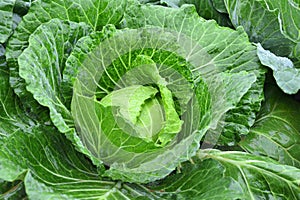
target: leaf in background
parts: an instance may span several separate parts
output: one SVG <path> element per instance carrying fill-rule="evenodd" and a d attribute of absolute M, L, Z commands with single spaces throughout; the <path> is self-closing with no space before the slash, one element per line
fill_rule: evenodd
<path fill-rule="evenodd" d="M 117 1 L 119 0 L 92 0 L 88 1 L 78 0 L 75 1 L 71 0 L 38 0 L 32 3 L 30 10 L 20 23 L 15 32 L 8 42 L 6 55 L 8 64 L 10 71 L 10 84 L 14 89 L 15 93 L 23 99 L 23 102 L 29 102 L 29 109 L 33 101 L 32 95 L 26 91 L 25 86 L 26 85 L 23 79 L 19 75 L 19 67 L 17 59 L 24 49 L 28 47 L 29 36 L 42 24 L 47 22 L 52 19 L 56 18 L 69 21 L 86 23 L 95 30 L 101 30 L 103 26 L 110 23 L 113 24 L 118 24 L 122 17 L 128 0 Z"/>
<path fill-rule="evenodd" d="M 214 7 L 217 11 L 221 13 L 228 14 L 226 6 L 224 0 L 211 0 Z"/>
<path fill-rule="evenodd" d="M 261 101 L 263 100 L 264 69 L 262 69 L 257 56 L 255 47 L 250 44 L 247 36 L 243 30 L 239 28 L 235 31 L 224 27 L 220 27 L 213 21 L 207 21 L 198 17 L 193 7 L 187 5 L 183 6 L 179 9 L 172 9 L 159 6 L 145 5 L 132 5 L 128 10 L 125 16 L 126 23 L 125 26 L 131 28 L 136 28 L 148 25 L 161 26 L 168 30 L 173 30 L 189 37 L 203 48 L 200 52 L 207 52 L 208 56 L 199 63 L 199 67 L 192 71 L 195 77 L 197 77 L 197 69 L 209 67 L 213 67 L 212 73 L 218 73 L 222 72 L 237 73 L 242 71 L 253 72 L 256 76 L 256 82 L 251 85 L 251 87 L 234 109 L 228 112 L 225 117 L 224 131 L 220 143 L 223 144 L 233 144 L 239 141 L 239 137 L 248 133 L 249 129 L 253 124 L 255 119 L 255 115 L 259 110 Z M 211 62 L 206 60 L 211 58 Z"/>
<path fill-rule="evenodd" d="M 247 153 L 230 151 L 224 152 L 216 150 L 203 150 L 198 153 L 199 157 L 204 160 L 213 160 L 219 162 L 217 163 L 225 168 L 225 177 L 230 177 L 239 183 L 242 189 L 243 197 L 239 199 L 253 200 L 262 199 L 281 199 L 283 200 L 300 199 L 300 169 L 287 165 L 283 165 L 267 157 L 254 155 Z"/>
<path fill-rule="evenodd" d="M 300 119 L 300 103 L 296 101 L 291 97 L 284 94 L 278 89 L 273 86 L 266 87 L 266 99 L 258 116 L 254 125 L 251 129 L 249 134 L 238 144 L 244 149 L 249 152 L 270 157 L 278 161 L 283 164 L 291 165 L 300 168 Z"/>
<path fill-rule="evenodd" d="M 31 0 L 2 0 L 0 3 L 0 20 L 1 18 L 0 25 L 0 43 L 5 43 L 9 37 L 10 37 L 20 21 L 21 21 L 22 16 L 26 14 L 30 6 L 31 2 Z"/>
<path fill-rule="evenodd" d="M 285 57 L 281 57 L 277 56 L 269 51 L 264 49 L 263 48 L 260 44 L 257 44 L 257 53 L 260 60 L 262 64 L 272 69 L 273 71 L 273 75 L 277 83 L 277 84 L 285 93 L 290 94 L 295 94 L 299 91 L 300 87 L 300 69 L 294 67 L 294 65 L 292 61 Z"/>
<path fill-rule="evenodd" d="M 180 6 L 184 4 L 191 4 L 195 5 L 197 11 L 200 16 L 206 19 L 212 19 L 216 20 L 218 24 L 222 26 L 233 27 L 233 26 L 230 20 L 224 4 L 223 0 L 180 0 L 179 6 L 180 4 Z"/>
<path fill-rule="evenodd" d="M 4 181 L 0 179 L 0 199 L 5 200 L 17 200 L 26 199 L 26 195 L 23 181 L 18 181 L 10 182 Z"/>
<path fill-rule="evenodd" d="M 232 22 L 235 27 L 239 26 L 243 26 L 249 37 L 252 42 L 261 43 L 264 48 L 270 50 L 278 56 L 287 56 L 300 60 L 300 50 L 299 46 L 300 38 L 300 4 L 299 0 L 293 0 L 283 1 L 279 0 L 275 1 L 271 0 L 251 0 L 247 1 L 237 0 L 224 0 Z"/>

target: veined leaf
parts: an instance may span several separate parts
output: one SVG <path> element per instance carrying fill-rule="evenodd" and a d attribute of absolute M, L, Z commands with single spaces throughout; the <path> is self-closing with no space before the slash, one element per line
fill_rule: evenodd
<path fill-rule="evenodd" d="M 38 0 L 33 2 L 29 12 L 23 19 L 13 35 L 10 39 L 7 46 L 7 53 L 6 53 L 9 69 L 10 67 L 10 83 L 17 95 L 23 97 L 24 102 L 29 101 L 29 108 L 33 99 L 31 95 L 25 90 L 25 83 L 19 75 L 19 69 L 18 58 L 24 49 L 28 47 L 28 41 L 30 36 L 40 25 L 49 21 L 55 18 L 68 21 L 81 22 L 86 24 L 93 28 L 93 30 L 101 30 L 104 25 L 109 24 L 118 24 L 122 17 L 125 10 L 126 0 L 117 1 L 107 0 L 91 0 L 87 1 L 79 0 L 74 1 L 72 0 Z"/>
<path fill-rule="evenodd" d="M 154 191 L 163 199 L 190 199 L 194 200 L 198 199 L 213 200 L 219 199 L 226 200 L 236 200 L 245 198 L 242 188 L 238 182 L 231 177 L 227 176 L 226 173 L 227 169 L 219 162 L 215 160 L 209 159 L 202 161 L 198 157 L 193 157 L 191 162 L 186 162 L 181 165 L 180 172 L 175 173 L 162 180 L 154 182 L 149 184 L 149 188 Z"/>
<path fill-rule="evenodd" d="M 199 152 L 198 156 L 202 159 L 211 159 L 216 161 L 227 170 L 225 172 L 225 177 L 230 177 L 239 183 L 242 188 L 243 196 L 241 199 L 249 199 L 253 200 L 260 199 L 273 198 L 290 200 L 291 199 L 300 199 L 300 169 L 287 165 L 283 165 L 269 158 L 254 155 L 242 152 L 223 152 L 216 150 L 205 150 Z"/>
<path fill-rule="evenodd" d="M 300 126 L 299 122 L 300 118 L 299 114 L 300 112 L 300 103 L 285 95 L 283 93 L 273 86 L 266 87 L 266 100 L 263 105 L 254 125 L 251 129 L 249 134 L 238 144 L 243 148 L 249 152 L 256 154 L 267 156 L 279 161 L 281 163 L 297 167 L 300 168 Z"/>

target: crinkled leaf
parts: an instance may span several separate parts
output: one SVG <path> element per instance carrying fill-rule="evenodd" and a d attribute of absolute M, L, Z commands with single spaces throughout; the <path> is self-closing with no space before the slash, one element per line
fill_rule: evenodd
<path fill-rule="evenodd" d="M 299 125 L 300 117 L 300 103 L 285 95 L 278 89 L 273 86 L 266 89 L 266 99 L 258 116 L 254 125 L 251 129 L 249 135 L 242 140 L 239 145 L 246 150 L 254 154 L 264 155 L 272 158 L 284 164 L 300 167 L 300 123 Z"/>
<path fill-rule="evenodd" d="M 25 90 L 25 82 L 19 77 L 19 65 L 17 60 L 24 49 L 28 47 L 28 41 L 31 34 L 42 24 L 47 22 L 52 19 L 57 18 L 63 20 L 86 23 L 95 30 L 101 30 L 103 26 L 110 23 L 113 24 L 118 24 L 122 18 L 126 5 L 127 0 L 116 1 L 118 0 L 92 0 L 88 1 L 78 0 L 75 1 L 71 0 L 38 0 L 33 2 L 29 12 L 23 19 L 8 43 L 6 57 L 7 55 L 8 65 L 10 69 L 10 83 L 19 97 L 20 95 L 25 103 L 27 100 L 31 106 L 33 100 L 32 96 Z"/>
<path fill-rule="evenodd" d="M 55 124 L 61 123 L 61 120 L 54 121 L 55 116 L 61 119 L 64 116 L 67 120 L 70 113 L 64 105 L 64 98 L 60 86 L 63 78 L 62 75 L 65 65 L 66 60 L 79 38 L 88 34 L 91 32 L 91 28 L 83 23 L 65 22 L 57 19 L 53 19 L 37 28 L 35 32 L 30 36 L 28 48 L 19 56 L 18 61 L 20 68 L 20 76 L 25 79 L 27 85 L 26 89 L 33 94 L 34 98 L 42 105 L 50 108 L 50 115 Z M 62 125 L 56 125 L 60 128 Z M 65 129 L 60 131 L 65 132 Z"/>
<path fill-rule="evenodd" d="M 5 53 L 5 48 L 0 44 L 0 111 L 1 109 L 0 116 L 0 145 L 3 139 L 18 130 L 30 130 L 31 125 L 34 125 L 37 117 L 36 114 L 30 114 L 25 110 L 24 110 L 21 102 L 15 95 L 12 89 L 9 84 L 9 70 L 6 64 L 4 53 Z M 48 114 L 47 110 L 40 113 L 38 119 L 44 123 L 49 123 Z"/>
<path fill-rule="evenodd" d="M 91 32 L 90 26 L 88 26 L 84 23 L 79 23 L 63 21 L 57 19 L 53 19 L 37 28 L 35 32 L 30 36 L 28 48 L 19 56 L 18 61 L 20 65 L 20 76 L 25 79 L 27 85 L 26 89 L 31 92 L 40 105 L 48 107 L 50 111 L 50 117 L 55 126 L 63 133 L 66 133 L 68 138 L 76 144 L 78 149 L 85 154 L 90 153 L 82 145 L 80 142 L 74 142 L 80 140 L 74 132 L 74 124 L 70 112 L 64 103 L 64 98 L 62 88 L 60 86 L 62 82 L 63 76 L 62 74 L 64 69 L 66 60 L 79 38 L 86 35 Z"/>
<path fill-rule="evenodd" d="M 30 6 L 31 2 L 30 0 L 2 0 L 0 3 L 0 19 L 1 17 L 0 26 L 0 43 L 5 43 L 7 40 L 12 34 L 14 30 L 18 24 L 21 20 L 22 16 L 26 14 Z"/>
<path fill-rule="evenodd" d="M 298 92 L 300 88 L 300 69 L 296 68 L 295 67 L 292 61 L 285 57 L 276 56 L 276 55 L 269 51 L 264 49 L 263 48 L 259 43 L 257 46 L 257 53 L 260 60 L 263 65 L 267 66 L 273 70 L 273 75 L 278 85 L 285 93 L 290 94 L 294 94 Z"/>
<path fill-rule="evenodd" d="M 287 165 L 283 165 L 269 158 L 261 156 L 254 155 L 247 153 L 230 151 L 224 152 L 216 150 L 206 150 L 204 151 L 199 151 L 198 155 L 202 160 L 211 159 L 216 161 L 225 168 L 225 177 L 230 177 L 239 183 L 242 188 L 243 196 L 241 199 L 249 199 L 253 200 L 260 199 L 282 199 L 287 200 L 300 198 L 300 169 Z"/>

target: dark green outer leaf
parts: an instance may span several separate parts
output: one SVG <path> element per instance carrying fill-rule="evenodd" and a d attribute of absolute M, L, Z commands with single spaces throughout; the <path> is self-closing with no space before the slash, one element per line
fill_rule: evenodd
<path fill-rule="evenodd" d="M 249 135 L 244 138 L 239 144 L 244 149 L 252 153 L 267 156 L 279 161 L 280 163 L 294 166 L 300 168 L 300 114 L 300 103 L 285 95 L 278 89 L 273 86 L 266 87 L 266 101 L 265 101 L 254 125 L 251 129 Z"/>
<path fill-rule="evenodd" d="M 163 180 L 159 181 L 149 184 L 149 188 L 157 192 L 157 194 L 163 198 L 170 199 L 188 199 L 199 200 L 197 199 L 206 200 L 215 200 L 219 199 L 226 200 L 232 200 L 239 199 L 244 197 L 242 189 L 238 182 L 229 177 L 225 175 L 226 168 L 217 161 L 213 160 L 208 160 L 202 161 L 195 157 L 193 160 L 193 164 L 188 162 L 183 163 L 181 167 L 181 171 L 169 176 Z"/>
<path fill-rule="evenodd" d="M 226 169 L 225 176 L 231 177 L 241 185 L 244 197 L 240 199 L 252 200 L 261 199 L 279 199 L 283 200 L 300 199 L 300 169 L 287 165 L 283 165 L 267 157 L 254 155 L 242 152 L 237 152 L 231 151 L 223 152 L 216 150 L 205 150 L 199 152 L 198 156 L 203 159 L 212 159 L 219 162 Z"/>
<path fill-rule="evenodd" d="M 0 145 L 2 140 L 2 139 L 8 136 L 14 132 L 18 130 L 26 130 L 30 129 L 30 126 L 35 124 L 35 120 L 36 118 L 35 114 L 29 117 L 29 113 L 23 109 L 21 102 L 18 98 L 16 98 L 12 88 L 10 87 L 9 82 L 9 71 L 5 61 L 4 52 L 5 54 L 5 48 L 0 44 L 0 111 L 1 109 L 0 116 Z M 39 119 L 45 123 L 49 123 L 48 114 L 47 112 L 43 112 L 39 113 Z"/>
<path fill-rule="evenodd" d="M 0 43 L 5 43 L 9 37 L 10 37 L 17 25 L 20 21 L 22 16 L 27 13 L 31 3 L 31 0 L 2 0 L 0 3 Z"/>
<path fill-rule="evenodd" d="M 66 134 L 69 139 L 75 143 L 78 150 L 88 155 L 89 153 L 82 145 L 79 138 L 74 132 L 74 123 L 69 110 L 65 104 L 64 94 L 61 87 L 63 76 L 62 74 L 65 67 L 65 63 L 67 58 L 74 47 L 78 39 L 89 34 L 92 28 L 84 23 L 78 23 L 66 21 L 62 21 L 58 19 L 53 19 L 48 22 L 43 24 L 30 36 L 28 48 L 22 53 L 18 59 L 20 66 L 20 76 L 25 79 L 28 85 L 26 89 L 33 94 L 38 103 L 49 108 L 50 112 L 50 118 L 59 131 Z M 70 96 L 72 91 L 68 90 L 66 95 Z"/>
<path fill-rule="evenodd" d="M 101 180 L 99 172 L 93 166 L 83 155 L 78 153 L 66 138 L 51 127 L 37 126 L 32 128 L 31 133 L 27 132 L 17 131 L 6 140 L 0 151 L 0 178 L 11 181 L 24 176 L 24 181 L 27 193 L 30 199 L 87 199 L 91 198 L 102 199 L 134 199 L 142 196 L 146 199 L 155 199 L 155 196 L 151 194 L 147 189 L 142 186 L 132 184 L 128 185 L 125 183 L 109 181 L 110 180 Z"/>
<path fill-rule="evenodd" d="M 125 10 L 127 0 L 116 1 L 104 0 L 105 1 L 91 0 L 87 1 L 83 0 L 75 0 L 77 1 L 69 0 L 36 0 L 32 5 L 28 14 L 23 19 L 8 43 L 6 56 L 7 56 L 8 65 L 10 69 L 10 83 L 18 96 L 21 96 L 24 102 L 29 101 L 29 105 L 33 99 L 31 95 L 26 90 L 24 81 L 19 76 L 19 66 L 17 62 L 17 59 L 22 52 L 28 45 L 28 41 L 29 37 L 35 30 L 40 25 L 54 18 L 60 18 L 58 19 L 79 22 L 83 22 L 91 26 L 95 30 L 103 29 L 101 27 L 109 23 L 114 24 L 118 24 L 122 17 Z"/>

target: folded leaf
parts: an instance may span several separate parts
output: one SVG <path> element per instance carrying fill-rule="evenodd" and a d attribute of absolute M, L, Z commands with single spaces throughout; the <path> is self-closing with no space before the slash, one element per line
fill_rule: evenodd
<path fill-rule="evenodd" d="M 202 161 L 198 158 L 194 157 L 192 163 L 188 162 L 183 163 L 180 170 L 181 171 L 171 175 L 165 179 L 149 184 L 149 188 L 157 193 L 158 196 L 163 199 L 197 199 L 214 200 L 218 199 L 227 200 L 233 200 L 242 199 L 246 196 L 244 196 L 242 188 L 238 182 L 231 177 L 227 176 L 226 173 L 227 169 L 222 164 L 215 160 L 209 159 Z"/>
<path fill-rule="evenodd" d="M 260 60 L 262 64 L 272 69 L 273 71 L 273 75 L 278 85 L 285 93 L 290 94 L 294 94 L 298 92 L 300 88 L 300 69 L 296 68 L 295 67 L 292 61 L 285 57 L 276 56 L 276 55 L 267 50 L 263 49 L 263 48 L 259 43 L 257 46 L 257 53 Z"/>

